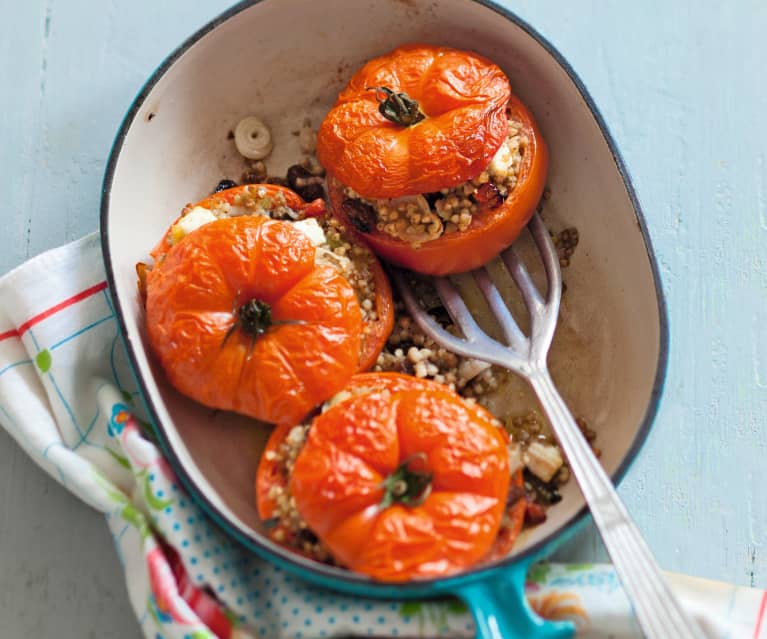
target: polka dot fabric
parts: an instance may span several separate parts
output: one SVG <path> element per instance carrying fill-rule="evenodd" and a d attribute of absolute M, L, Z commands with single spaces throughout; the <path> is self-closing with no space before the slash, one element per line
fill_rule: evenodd
<path fill-rule="evenodd" d="M 464 608 L 453 603 L 403 604 L 358 599 L 321 590 L 303 582 L 279 568 L 261 560 L 231 540 L 214 525 L 187 494 L 155 446 L 141 435 L 127 405 L 118 402 L 107 407 L 110 414 L 122 415 L 125 424 L 118 436 L 137 481 L 153 528 L 178 555 L 190 582 L 199 589 L 209 589 L 233 622 L 240 637 L 290 638 L 294 639 L 342 636 L 373 636 L 378 637 L 425 636 L 474 637 L 474 630 L 470 615 Z"/>

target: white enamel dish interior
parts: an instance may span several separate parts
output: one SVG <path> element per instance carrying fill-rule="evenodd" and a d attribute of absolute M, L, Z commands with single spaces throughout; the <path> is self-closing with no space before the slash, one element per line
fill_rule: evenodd
<path fill-rule="evenodd" d="M 275 151 L 268 163 L 270 174 L 283 175 L 285 167 L 300 157 L 297 138 L 292 134 L 308 116 L 316 127 L 345 82 L 363 62 L 404 42 L 423 41 L 476 50 L 504 68 L 515 91 L 535 114 L 551 151 L 550 196 L 543 217 L 552 230 L 576 226 L 581 237 L 570 267 L 563 271 L 566 284 L 560 323 L 550 359 L 552 373 L 575 415 L 584 416 L 597 431 L 604 465 L 611 474 L 620 474 L 637 451 L 654 413 L 665 366 L 665 318 L 653 260 L 633 195 L 605 132 L 578 83 L 558 59 L 534 35 L 493 8 L 470 0 L 441 0 L 437 2 L 266 0 L 237 8 L 189 41 L 157 71 L 137 100 L 118 135 L 105 182 L 102 229 L 106 261 L 127 344 L 149 406 L 177 468 L 206 506 L 242 540 L 289 562 L 291 554 L 266 540 L 255 507 L 253 484 L 257 459 L 270 429 L 233 414 L 214 413 L 170 389 L 148 350 L 134 266 L 141 261 L 185 204 L 206 196 L 221 177 L 239 178 L 244 164 L 227 134 L 244 115 L 255 114 L 267 121 L 275 137 Z M 548 520 L 521 538 L 514 555 L 541 544 L 574 520 L 584 504 L 573 480 L 563 489 L 563 502 L 550 509 Z M 536 404 L 520 382 L 511 382 L 494 399 L 524 413 Z"/>

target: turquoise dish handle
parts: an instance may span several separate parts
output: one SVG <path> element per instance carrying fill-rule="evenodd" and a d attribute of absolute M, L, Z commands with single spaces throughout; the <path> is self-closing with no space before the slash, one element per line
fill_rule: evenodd
<path fill-rule="evenodd" d="M 455 594 L 467 603 L 473 615 L 477 632 L 476 639 L 563 639 L 573 637 L 575 633 L 574 623 L 567 621 L 554 622 L 543 619 L 532 610 L 525 597 L 525 584 L 527 572 L 534 559 L 529 559 L 515 564 L 497 572 L 482 580 L 462 585 L 456 589 Z"/>

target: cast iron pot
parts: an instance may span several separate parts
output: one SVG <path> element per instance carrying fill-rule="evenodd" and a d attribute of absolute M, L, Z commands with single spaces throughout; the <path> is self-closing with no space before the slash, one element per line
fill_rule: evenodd
<path fill-rule="evenodd" d="M 584 415 L 597 430 L 604 465 L 616 483 L 624 475 L 643 442 L 657 408 L 666 367 L 667 349 L 666 315 L 657 269 L 641 210 L 623 162 L 599 112 L 577 75 L 550 43 L 502 6 L 482 0 L 322 0 L 251 0 L 234 6 L 188 39 L 159 66 L 131 106 L 114 142 L 103 186 L 101 232 L 110 288 L 131 362 L 167 456 L 191 495 L 227 533 L 257 554 L 318 585 L 358 596 L 403 599 L 457 595 L 471 607 L 480 638 L 547 638 L 571 636 L 571 623 L 544 621 L 531 611 L 523 595 L 527 567 L 565 540 L 587 513 L 574 480 L 563 489 L 563 500 L 549 510 L 548 520 L 523 535 L 510 555 L 495 564 L 444 578 L 389 585 L 352 572 L 307 560 L 269 541 L 256 511 L 253 485 L 257 462 L 270 428 L 233 414 L 215 414 L 170 389 L 148 349 L 134 270 L 185 204 L 206 196 L 221 177 L 239 177 L 245 165 L 227 135 L 242 117 L 254 113 L 269 123 L 276 147 L 268 162 L 271 174 L 280 174 L 300 155 L 295 131 L 307 116 L 316 127 L 351 74 L 368 59 L 406 42 L 421 41 L 474 50 L 497 62 L 509 76 L 513 89 L 535 114 L 551 151 L 550 197 L 543 213 L 550 228 L 578 227 L 581 242 L 564 276 L 567 286 L 550 362 L 552 374 L 575 415 Z M 494 399 L 524 411 L 536 404 L 522 383 L 513 379 Z"/>

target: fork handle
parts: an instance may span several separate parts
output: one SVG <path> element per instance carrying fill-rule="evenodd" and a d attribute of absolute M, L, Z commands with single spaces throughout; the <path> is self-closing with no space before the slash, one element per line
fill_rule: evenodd
<path fill-rule="evenodd" d="M 582 434 L 546 369 L 529 375 L 528 379 L 547 415 L 591 512 L 594 521 L 629 599 L 633 604 L 634 612 L 644 635 L 651 639 L 695 639 L 704 637 L 697 625 L 687 615 L 671 592 L 650 551 L 615 490 L 612 483 Z"/>

